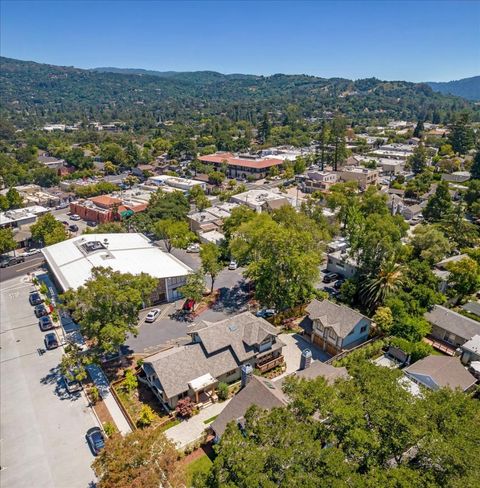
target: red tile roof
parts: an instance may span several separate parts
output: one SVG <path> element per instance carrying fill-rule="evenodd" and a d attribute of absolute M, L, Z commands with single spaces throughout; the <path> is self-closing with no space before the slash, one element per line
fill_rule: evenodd
<path fill-rule="evenodd" d="M 95 204 L 101 206 L 106 207 L 115 205 L 115 204 L 119 205 L 123 202 L 120 199 L 112 197 L 108 195 L 101 195 L 99 196 L 90 198 L 89 200 Z"/>
<path fill-rule="evenodd" d="M 280 165 L 284 163 L 284 161 L 279 159 L 270 158 L 248 159 L 244 159 L 237 157 L 230 153 L 217 153 L 215 154 L 207 155 L 199 157 L 199 160 L 204 162 L 211 163 L 217 163 L 221 164 L 225 163 L 230 166 L 241 166 L 250 168 L 265 169 L 274 166 Z"/>

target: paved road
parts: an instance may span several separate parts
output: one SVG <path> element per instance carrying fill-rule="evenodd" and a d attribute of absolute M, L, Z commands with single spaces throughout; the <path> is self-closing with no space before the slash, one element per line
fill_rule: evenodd
<path fill-rule="evenodd" d="M 18 277 L 2 283 L 0 291 L 1 319 L 1 362 L 0 366 L 1 384 L 0 446 L 1 464 L 0 487 L 5 488 L 86 488 L 95 478 L 90 466 L 93 458 L 84 437 L 87 429 L 96 425 L 96 420 L 87 406 L 85 398 L 81 395 L 74 398 L 68 396 L 59 377 L 57 367 L 62 354 L 61 349 L 46 352 L 40 356 L 37 349 L 43 347 L 43 334 L 39 329 L 31 307 L 28 302 L 28 296 L 32 286 Z"/>
<path fill-rule="evenodd" d="M 5 268 L 0 268 L 0 282 L 6 281 L 16 277 L 19 278 L 24 275 L 29 273 L 39 268 L 44 262 L 43 255 L 39 254 L 34 255 L 26 257 L 25 262 Z"/>

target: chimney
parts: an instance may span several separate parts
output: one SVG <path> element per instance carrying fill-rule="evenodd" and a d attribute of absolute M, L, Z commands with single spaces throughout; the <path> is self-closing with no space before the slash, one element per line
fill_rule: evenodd
<path fill-rule="evenodd" d="M 300 369 L 302 370 L 306 369 L 310 366 L 312 359 L 312 353 L 310 349 L 306 349 L 302 351 L 300 365 Z"/>
<path fill-rule="evenodd" d="M 253 374 L 253 369 L 251 365 L 252 364 L 247 363 L 241 366 L 241 388 L 244 388 L 250 381 Z"/>

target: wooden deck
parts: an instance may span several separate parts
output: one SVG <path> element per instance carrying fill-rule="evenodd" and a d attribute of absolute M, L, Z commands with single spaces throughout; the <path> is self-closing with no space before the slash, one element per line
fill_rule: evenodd
<path fill-rule="evenodd" d="M 453 345 L 446 342 L 430 336 L 428 336 L 423 339 L 423 341 L 430 345 L 435 349 L 443 353 L 444 354 L 451 356 L 455 356 L 457 347 Z"/>

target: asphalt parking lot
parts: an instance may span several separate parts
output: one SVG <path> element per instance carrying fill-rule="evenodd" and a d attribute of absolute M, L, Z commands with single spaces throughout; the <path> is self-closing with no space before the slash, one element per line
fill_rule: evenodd
<path fill-rule="evenodd" d="M 76 232 L 71 232 L 71 237 L 75 237 L 82 234 L 87 227 L 86 221 L 82 220 L 72 221 L 67 213 L 70 210 L 67 208 L 63 209 L 57 210 L 52 210 L 51 213 L 57 220 L 63 222 L 65 221 L 69 223 L 69 225 L 76 224 L 79 230 Z"/>
<path fill-rule="evenodd" d="M 97 425 L 83 395 L 71 396 L 67 394 L 58 371 L 58 366 L 62 353 L 62 348 L 44 352 L 40 355 L 38 349 L 44 349 L 43 340 L 44 334 L 40 330 L 32 308 L 28 302 L 28 296 L 32 286 L 23 278 L 16 277 L 2 283 L 0 288 L 1 362 L 1 409 L 0 420 L 1 442 L 0 447 L 1 465 L 0 486 L 6 488 L 34 487 L 39 488 L 85 488 L 95 480 L 90 466 L 93 458 L 85 439 L 85 433 L 91 427 Z"/>

